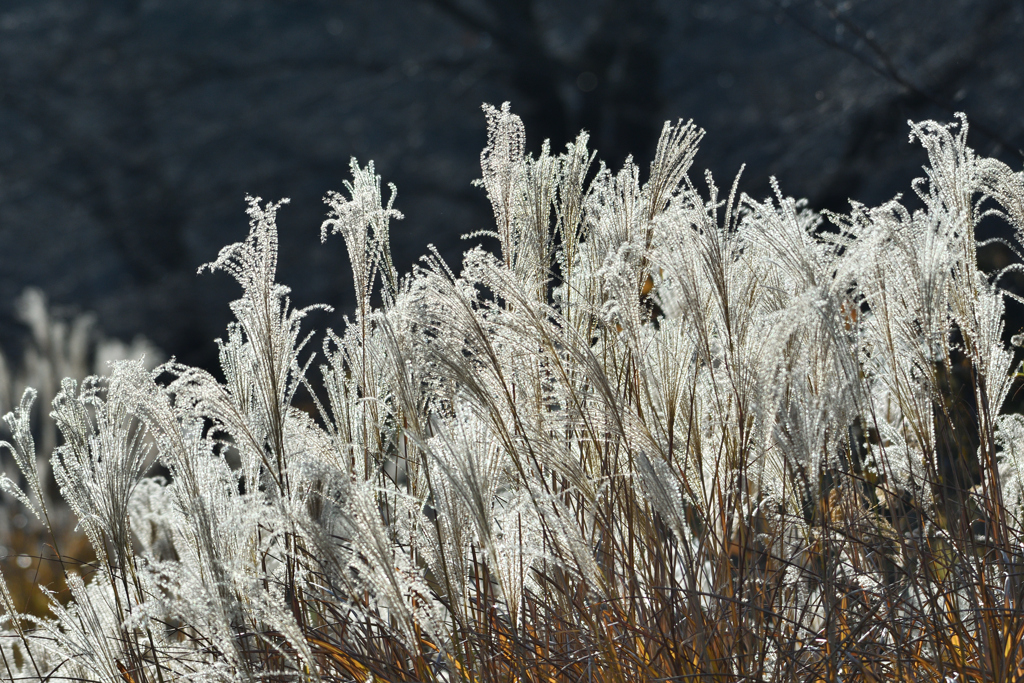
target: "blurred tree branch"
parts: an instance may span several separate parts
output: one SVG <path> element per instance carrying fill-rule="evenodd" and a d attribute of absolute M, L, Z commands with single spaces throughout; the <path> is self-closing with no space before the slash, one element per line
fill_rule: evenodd
<path fill-rule="evenodd" d="M 977 60 L 980 52 L 990 45 L 992 35 L 1006 25 L 1007 15 L 1013 4 L 1007 0 L 997 0 L 988 4 L 982 18 L 967 35 L 967 40 L 963 43 L 965 55 L 957 60 L 946 60 L 942 67 L 928 73 L 929 86 L 920 84 L 898 65 L 897 61 L 877 38 L 873 30 L 865 28 L 851 17 L 848 12 L 831 0 L 812 0 L 794 3 L 783 0 L 773 0 L 774 7 L 797 26 L 824 44 L 847 54 L 917 99 L 937 106 L 952 115 L 964 109 L 938 94 L 939 88 L 950 89 L 960 84 Z M 1024 152 L 1018 142 L 1012 141 L 974 113 L 967 111 L 972 128 L 1020 159 L 1024 159 Z M 824 11 L 836 29 L 831 36 L 798 10 L 809 6 Z M 840 38 L 847 32 L 853 37 L 854 43 Z"/>

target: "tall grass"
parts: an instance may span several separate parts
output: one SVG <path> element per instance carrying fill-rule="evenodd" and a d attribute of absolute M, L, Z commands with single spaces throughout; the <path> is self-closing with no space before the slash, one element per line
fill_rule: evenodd
<path fill-rule="evenodd" d="M 598 165 L 583 133 L 560 154 L 526 155 L 522 122 L 505 107 L 484 109 L 490 126 L 481 182 L 494 208 L 498 254 L 471 248 L 457 275 L 434 253 L 402 279 L 389 260 L 389 222 L 401 215 L 381 198 L 380 177 L 355 163 L 345 193 L 331 194 L 322 237 L 346 241 L 356 288 L 356 312 L 340 332 L 328 330 L 316 355 L 285 287 L 275 282 L 277 205 L 250 199 L 251 234 L 207 266 L 233 275 L 243 289 L 220 349 L 223 377 L 172 362 L 152 372 L 132 361 L 113 363 L 109 377 L 63 382 L 51 413 L 63 437 L 51 460 L 57 481 L 98 559 L 84 566 L 57 555 L 71 595 L 50 594 L 51 618 L 18 615 L 5 586 L 1 674 L 16 679 L 131 681 L 832 681 L 1024 680 L 1023 416 L 1002 413 L 1020 365 L 1002 339 L 1007 292 L 977 265 L 976 227 L 994 215 L 1009 224 L 1018 257 L 1024 241 L 1024 176 L 966 147 L 967 124 L 910 124 L 928 156 L 927 176 L 912 187 L 922 208 L 911 212 L 899 200 L 823 217 L 778 191 L 766 201 L 696 186 L 687 175 L 703 133 L 689 123 L 666 124 L 646 183 L 630 159 L 617 173 Z M 26 489 L 4 482 L 45 525 L 48 516 L 34 464 L 29 395 L 8 418 Z M 314 397 L 315 415 L 295 408 L 300 391 Z M 171 476 L 147 476 L 155 458 Z"/>

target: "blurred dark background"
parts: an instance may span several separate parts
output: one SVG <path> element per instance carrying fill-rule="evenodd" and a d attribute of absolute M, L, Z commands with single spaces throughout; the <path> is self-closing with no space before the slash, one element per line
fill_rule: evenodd
<path fill-rule="evenodd" d="M 244 195 L 292 199 L 280 212 L 281 281 L 291 287 L 295 304 L 329 303 L 338 311 L 315 322 L 336 327 L 351 304 L 349 266 L 340 236 L 319 244 L 324 192 L 343 187 L 350 156 L 375 161 L 378 172 L 400 189 L 396 205 L 407 217 L 392 226 L 396 265 L 404 272 L 433 242 L 455 267 L 465 246 L 458 235 L 489 227 L 492 220 L 483 190 L 472 187 L 486 133 L 480 104 L 508 102 L 523 117 L 532 150 L 548 137 L 556 151 L 586 127 L 601 158 L 615 168 L 631 152 L 645 171 L 663 121 L 689 117 L 708 131 L 694 173 L 710 168 L 722 186 L 746 163 L 741 188 L 756 197 L 769 195 L 769 176 L 777 176 L 785 194 L 808 198 L 813 208 L 848 209 L 847 197 L 872 205 L 905 191 L 926 159 L 920 147 L 908 143 L 907 119 L 951 121 L 956 110 L 968 113 L 971 146 L 1021 169 L 1024 144 L 1024 2 L 1005 0 L 717 0 L 0 0 L 0 345 L 14 359 L 27 332 L 14 303 L 27 286 L 40 287 L 58 312 L 95 311 L 100 330 L 126 341 L 140 333 L 180 360 L 211 367 L 238 288 L 225 274 L 196 276 L 196 268 L 247 234 Z"/>

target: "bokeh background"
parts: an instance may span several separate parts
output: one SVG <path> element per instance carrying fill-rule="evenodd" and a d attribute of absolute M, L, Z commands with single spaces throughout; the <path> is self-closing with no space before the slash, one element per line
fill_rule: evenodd
<path fill-rule="evenodd" d="M 472 187 L 486 135 L 481 103 L 509 101 L 525 121 L 531 150 L 548 137 L 556 151 L 586 127 L 601 158 L 614 168 L 631 152 L 646 170 L 663 120 L 690 117 L 707 132 L 694 172 L 709 168 L 725 187 L 744 162 L 741 190 L 766 197 L 774 175 L 787 195 L 807 198 L 814 209 L 847 210 L 849 197 L 871 205 L 908 192 L 926 156 L 908 141 L 907 119 L 950 121 L 961 110 L 971 119 L 970 144 L 1020 170 L 1024 145 L 1024 3 L 1019 0 L 80 0 L 0 0 L 0 345 L 14 374 L 33 343 L 33 323 L 66 320 L 65 342 L 86 311 L 96 314 L 77 333 L 127 345 L 141 334 L 168 356 L 212 368 L 237 286 L 223 274 L 196 275 L 196 268 L 247 233 L 244 196 L 292 199 L 280 213 L 280 281 L 292 287 L 294 304 L 328 303 L 338 311 L 315 322 L 337 327 L 352 301 L 347 259 L 340 236 L 319 244 L 325 191 L 342 189 L 352 155 L 398 186 L 397 208 L 406 215 L 393 232 L 396 265 L 403 272 L 433 243 L 453 266 L 467 245 L 459 236 L 492 225 L 483 190 Z M 110 353 L 109 344 L 80 347 L 93 355 Z M 1007 257 L 996 250 L 985 257 L 997 265 Z"/>

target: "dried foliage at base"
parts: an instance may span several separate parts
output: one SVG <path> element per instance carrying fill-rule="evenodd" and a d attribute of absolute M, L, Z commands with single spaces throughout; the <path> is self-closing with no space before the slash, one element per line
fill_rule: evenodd
<path fill-rule="evenodd" d="M 929 156 L 928 176 L 913 187 L 925 208 L 912 213 L 895 201 L 824 219 L 780 193 L 765 202 L 694 186 L 687 174 L 702 133 L 690 123 L 666 124 L 648 182 L 630 161 L 618 173 L 594 164 L 584 133 L 560 155 L 525 156 L 523 125 L 506 107 L 486 110 L 490 128 L 481 181 L 494 207 L 500 254 L 470 249 L 458 276 L 434 255 L 401 281 L 389 257 L 389 221 L 401 215 L 381 199 L 379 176 L 355 163 L 346 194 L 331 194 L 322 236 L 340 234 L 348 247 L 359 306 L 342 332 L 326 331 L 320 355 L 308 352 L 303 317 L 276 279 L 276 205 L 250 201 L 250 238 L 225 249 L 209 269 L 229 272 L 244 288 L 220 351 L 224 379 L 172 362 L 151 373 L 135 361 L 115 363 L 109 378 L 65 382 L 52 407 L 65 442 L 52 455 L 53 470 L 97 557 L 87 582 L 65 561 L 71 599 L 48 619 L 18 617 L 6 588 L 2 669 L 12 678 L 130 681 L 615 681 L 1016 680 L 1024 678 L 1024 552 L 1021 529 L 1024 417 L 1000 413 L 1020 367 L 1003 340 L 1004 290 L 977 267 L 975 228 L 986 215 L 999 215 L 1013 228 L 1017 255 L 1024 237 L 1024 176 L 966 147 L 966 125 L 911 124 Z M 31 466 L 37 459 L 27 421 L 31 396 L 9 417 L 27 490 L 5 482 L 41 520 L 48 519 Z M 300 389 L 317 397 L 314 418 L 294 407 Z M 168 480 L 146 476 L 153 455 L 171 472 Z M 310 366 L 318 365 L 323 382 L 311 387 Z"/>

